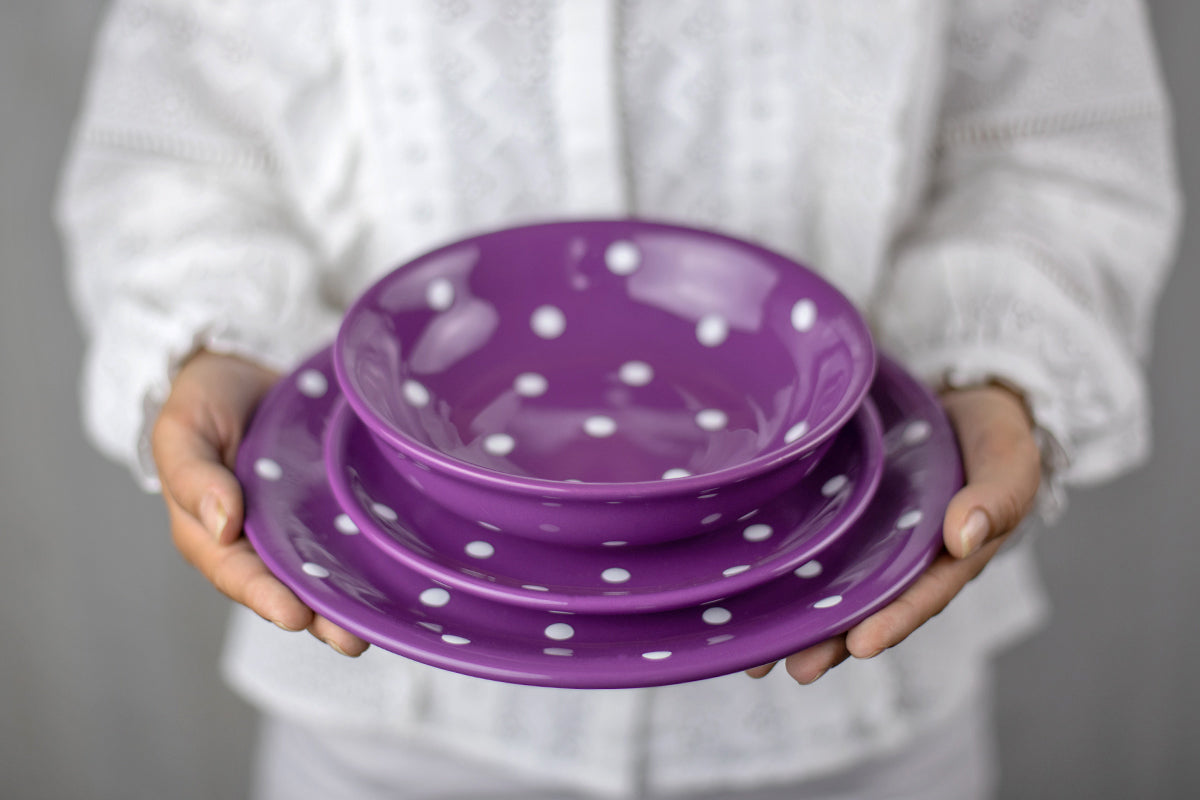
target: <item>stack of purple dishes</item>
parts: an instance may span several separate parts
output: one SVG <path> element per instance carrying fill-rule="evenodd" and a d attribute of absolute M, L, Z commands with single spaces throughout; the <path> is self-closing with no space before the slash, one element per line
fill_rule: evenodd
<path fill-rule="evenodd" d="M 840 633 L 892 600 L 918 576 L 941 548 L 941 514 L 962 479 L 954 436 L 935 398 L 893 361 L 877 358 L 868 327 L 849 301 L 815 273 L 771 251 L 711 232 L 634 220 L 549 223 L 497 231 L 446 246 L 399 267 L 374 285 L 349 309 L 336 341 L 283 380 L 264 398 L 243 444 L 237 466 L 247 497 L 246 533 L 271 570 L 315 611 L 379 647 L 444 669 L 507 682 L 577 688 L 659 686 L 729 673 L 776 659 Z"/>

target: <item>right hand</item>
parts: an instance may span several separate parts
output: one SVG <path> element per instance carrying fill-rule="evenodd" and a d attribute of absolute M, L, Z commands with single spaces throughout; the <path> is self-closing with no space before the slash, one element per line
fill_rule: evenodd
<path fill-rule="evenodd" d="M 278 377 L 271 371 L 236 357 L 202 351 L 189 360 L 178 373 L 152 432 L 152 446 L 175 545 L 185 559 L 221 592 L 287 631 L 306 630 L 341 654 L 356 657 L 368 647 L 367 643 L 312 611 L 274 577 L 242 534 L 244 505 L 241 487 L 232 471 L 237 451 L 254 408 Z"/>

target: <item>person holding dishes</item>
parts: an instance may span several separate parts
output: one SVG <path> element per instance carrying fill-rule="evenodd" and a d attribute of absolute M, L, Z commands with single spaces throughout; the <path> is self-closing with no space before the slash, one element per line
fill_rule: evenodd
<path fill-rule="evenodd" d="M 116 1 L 97 43 L 92 80 L 64 177 L 60 206 L 74 300 L 88 336 L 84 413 L 96 444 L 165 496 L 175 546 L 209 581 L 237 602 L 223 664 L 229 683 L 265 714 L 257 797 L 453 797 L 687 796 L 692 797 L 990 797 L 995 780 L 988 719 L 989 657 L 1035 627 L 1045 608 L 1023 531 L 1058 513 L 1063 486 L 1104 481 L 1142 461 L 1149 445 L 1145 375 L 1154 305 L 1172 255 L 1180 209 L 1169 129 L 1170 113 L 1141 2 L 918 0 L 855 3 L 602 0 L 251 3 Z M 250 414 L 275 379 L 332 336 L 347 304 L 391 266 L 445 241 L 534 219 L 634 215 L 708 227 L 760 243 L 813 266 L 865 311 L 881 346 L 938 389 L 958 435 L 968 482 L 945 509 L 945 551 L 901 598 L 843 635 L 744 674 L 649 690 L 581 691 L 508 686 L 432 669 L 381 651 L 309 610 L 267 570 L 241 533 L 242 497 L 231 467 Z"/>

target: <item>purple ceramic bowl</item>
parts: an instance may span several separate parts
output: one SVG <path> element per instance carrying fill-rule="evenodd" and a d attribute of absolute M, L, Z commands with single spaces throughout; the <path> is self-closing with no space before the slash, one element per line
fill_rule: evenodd
<path fill-rule="evenodd" d="M 402 266 L 371 287 L 348 311 L 333 349 L 337 376 L 349 404 L 382 444 L 394 471 L 434 501 L 493 530 L 554 542 L 596 546 L 615 541 L 651 545 L 696 534 L 701 516 L 736 518 L 793 486 L 809 472 L 864 399 L 875 370 L 875 352 L 867 325 L 848 299 L 812 271 L 769 250 L 715 233 L 634 220 L 549 223 L 497 231 L 448 245 Z"/>

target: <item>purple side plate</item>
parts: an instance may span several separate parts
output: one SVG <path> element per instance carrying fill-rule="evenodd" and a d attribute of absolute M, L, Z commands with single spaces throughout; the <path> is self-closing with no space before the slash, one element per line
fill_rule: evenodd
<path fill-rule="evenodd" d="M 246 534 L 271 571 L 315 611 L 379 647 L 437 667 L 484 678 L 521 684 L 578 688 L 624 688 L 671 684 L 727 674 L 774 660 L 841 633 L 891 601 L 919 576 L 941 549 L 941 519 L 949 499 L 962 483 L 956 439 L 935 397 L 892 362 L 883 359 L 871 395 L 883 419 L 886 462 L 880 486 L 864 516 L 817 558 L 757 588 L 705 605 L 652 613 L 576 615 L 494 602 L 447 586 L 388 558 L 351 523 L 329 489 L 322 456 L 322 434 L 337 397 L 328 351 L 309 360 L 268 394 L 254 418 L 239 455 L 237 471 L 247 493 Z"/>
<path fill-rule="evenodd" d="M 868 398 L 812 473 L 786 494 L 736 519 L 726 521 L 718 510 L 693 520 L 697 535 L 659 545 L 635 547 L 618 540 L 599 547 L 562 546 L 510 535 L 485 522 L 468 520 L 427 499 L 415 475 L 397 476 L 379 450 L 379 444 L 345 401 L 338 402 L 324 437 L 327 474 L 337 501 L 359 530 L 391 558 L 445 585 L 504 603 L 585 613 L 635 613 L 695 605 L 738 593 L 784 574 L 816 556 L 861 516 L 878 486 L 883 467 L 882 427 L 873 404 Z"/>

